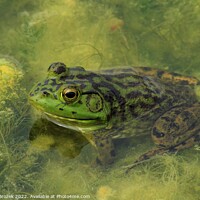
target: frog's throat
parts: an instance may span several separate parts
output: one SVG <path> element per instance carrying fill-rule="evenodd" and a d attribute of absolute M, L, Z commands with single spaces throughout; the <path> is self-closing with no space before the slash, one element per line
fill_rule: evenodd
<path fill-rule="evenodd" d="M 99 119 L 85 119 L 67 118 L 55 115 L 45 112 L 44 113 L 45 117 L 50 121 L 56 124 L 65 128 L 67 128 L 82 132 L 88 131 L 91 132 L 95 130 L 97 130 L 103 128 L 107 126 L 107 124 L 106 122 Z"/>

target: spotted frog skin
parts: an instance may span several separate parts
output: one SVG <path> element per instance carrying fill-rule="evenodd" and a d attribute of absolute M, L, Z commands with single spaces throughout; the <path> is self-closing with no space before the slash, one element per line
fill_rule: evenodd
<path fill-rule="evenodd" d="M 113 162 L 115 155 L 115 151 L 113 143 L 113 139 L 118 138 L 126 138 L 142 134 L 140 129 L 146 127 L 147 133 L 151 134 L 156 147 L 140 156 L 129 168 L 158 154 L 162 154 L 168 152 L 175 152 L 192 146 L 200 141 L 200 104 L 195 93 L 194 87 L 199 84 L 199 80 L 194 77 L 183 76 L 179 74 L 151 68 L 147 67 L 140 67 L 118 68 L 105 70 L 98 72 L 87 71 L 81 67 L 73 67 L 69 68 L 63 63 L 56 62 L 50 65 L 47 76 L 44 80 L 36 85 L 30 93 L 29 98 L 32 105 L 43 112 L 47 119 L 61 126 L 81 132 L 96 149 L 98 153 L 97 162 L 104 165 Z"/>

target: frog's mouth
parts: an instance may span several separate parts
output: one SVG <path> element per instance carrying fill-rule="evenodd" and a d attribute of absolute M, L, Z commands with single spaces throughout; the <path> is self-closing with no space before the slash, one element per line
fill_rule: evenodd
<path fill-rule="evenodd" d="M 86 119 L 68 118 L 55 115 L 45 112 L 44 113 L 45 117 L 50 121 L 60 126 L 71 129 L 79 131 L 90 130 L 96 130 L 106 126 L 106 122 L 101 120 L 101 119 L 96 118 L 94 119 Z"/>
<path fill-rule="evenodd" d="M 107 126 L 107 121 L 100 118 L 101 117 L 93 118 L 84 119 L 78 118 L 70 118 L 64 117 L 57 115 L 51 114 L 53 113 L 46 112 L 44 108 L 38 104 L 37 104 L 31 99 L 30 98 L 30 103 L 39 111 L 50 121 L 56 124 L 65 128 L 67 128 L 79 131 L 84 132 L 88 131 L 89 132 L 103 128 Z"/>

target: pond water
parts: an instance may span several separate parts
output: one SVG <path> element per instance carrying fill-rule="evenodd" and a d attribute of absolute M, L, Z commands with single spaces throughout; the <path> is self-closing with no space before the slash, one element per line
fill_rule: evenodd
<path fill-rule="evenodd" d="M 0 199 L 79 199 L 112 200 L 195 200 L 200 199 L 200 172 L 199 168 L 200 158 L 198 145 L 178 153 L 156 157 L 150 161 L 136 167 L 127 174 L 123 167 L 134 162 L 137 157 L 154 147 L 149 134 L 131 139 L 116 142 L 116 159 L 114 163 L 106 168 L 92 164 L 96 157 L 96 153 L 93 147 L 79 134 L 73 130 L 60 129 L 55 125 L 41 118 L 41 114 L 31 107 L 28 101 L 28 94 L 35 83 L 45 78 L 49 65 L 54 62 L 62 62 L 69 66 L 82 66 L 87 70 L 99 70 L 110 67 L 129 66 L 150 66 L 155 68 L 164 69 L 188 75 L 194 75 L 200 79 L 199 65 L 200 61 L 199 53 L 200 45 L 199 29 L 200 17 L 200 2 L 196 1 L 176 0 L 95 0 L 38 0 L 34 1 L 22 0 L 18 1 L 12 0 L 0 0 L 0 91 Z"/>

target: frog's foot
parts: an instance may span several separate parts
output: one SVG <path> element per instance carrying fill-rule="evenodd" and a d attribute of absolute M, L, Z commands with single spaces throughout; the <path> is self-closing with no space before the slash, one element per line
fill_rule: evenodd
<path fill-rule="evenodd" d="M 98 155 L 95 161 L 97 165 L 100 165 L 104 167 L 108 167 L 106 166 L 109 165 L 113 163 L 114 161 L 113 157 L 112 157 L 108 154 L 104 154 L 106 155 Z"/>
<path fill-rule="evenodd" d="M 169 151 L 169 149 L 161 148 L 156 148 L 154 149 L 153 149 L 141 155 L 134 163 L 123 167 L 125 170 L 126 168 L 126 173 L 127 173 L 132 169 L 137 166 L 147 161 L 156 155 L 163 155 L 164 153 L 168 153 Z"/>

